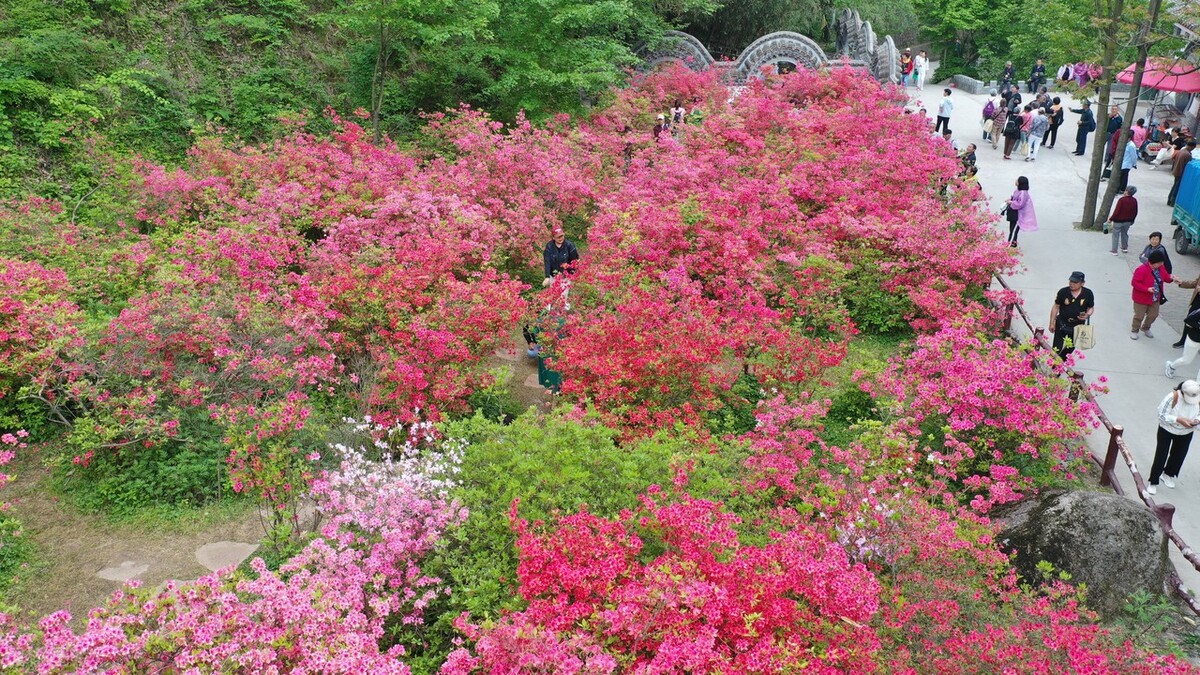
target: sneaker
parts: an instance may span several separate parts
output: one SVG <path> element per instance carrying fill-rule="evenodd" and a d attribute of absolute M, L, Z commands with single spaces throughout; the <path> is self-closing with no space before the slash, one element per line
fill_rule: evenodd
<path fill-rule="evenodd" d="M 1171 477 L 1164 474 L 1161 478 L 1160 482 L 1168 488 L 1173 489 L 1176 487 L 1176 483 L 1174 481 Z"/>
<path fill-rule="evenodd" d="M 1132 331 L 1130 334 L 1130 339 L 1134 340 L 1138 340 L 1140 336 L 1138 331 Z"/>
<path fill-rule="evenodd" d="M 1179 349 L 1183 347 L 1184 345 L 1184 341 L 1180 340 L 1182 341 L 1177 342 L 1172 345 L 1173 348 Z"/>
<path fill-rule="evenodd" d="M 1151 329 L 1145 329 L 1142 331 L 1147 338 L 1153 338 L 1154 336 L 1150 330 Z"/>
<path fill-rule="evenodd" d="M 1152 495 L 1156 495 L 1157 493 L 1157 486 L 1152 484 L 1148 486 L 1146 490 L 1147 494 Z"/>
<path fill-rule="evenodd" d="M 1175 374 L 1175 368 L 1173 365 L 1173 361 L 1169 360 L 1165 362 L 1164 370 L 1165 376 L 1169 378 L 1173 378 Z"/>
<path fill-rule="evenodd" d="M 1111 255 L 1116 256 L 1118 256 L 1119 255 L 1117 251 L 1110 251 Z"/>

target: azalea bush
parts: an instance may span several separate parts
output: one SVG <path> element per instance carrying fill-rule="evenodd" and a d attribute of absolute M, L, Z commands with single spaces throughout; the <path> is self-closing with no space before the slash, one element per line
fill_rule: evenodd
<path fill-rule="evenodd" d="M 959 665 L 1087 672 L 1186 672 L 1186 664 L 1142 654 L 1096 624 L 1073 589 L 1017 579 L 987 511 L 1048 484 L 1070 482 L 1094 411 L 1071 396 L 1056 363 L 995 334 L 1002 316 L 988 301 L 1017 299 L 983 290 L 1015 260 L 956 177 L 959 164 L 918 117 L 903 115 L 896 92 L 844 67 L 754 80 L 733 96 L 716 74 L 676 68 L 633 78 L 590 117 L 504 125 L 469 107 L 434 114 L 408 143 L 371 143 L 359 122 L 329 114 L 325 135 L 296 120 L 277 140 L 251 147 L 214 134 L 201 137 L 178 168 L 140 162 L 121 217 L 90 231 L 59 203 L 33 200 L 0 208 L 8 302 L 0 316 L 0 404 L 15 391 L 64 428 L 59 483 L 108 511 L 148 500 L 192 503 L 240 491 L 260 497 L 273 515 L 273 560 L 158 591 L 124 589 L 77 634 L 62 612 L 30 626 L 5 617 L 0 663 L 19 670 L 291 670 L 315 672 L 951 672 Z M 495 422 L 470 414 L 506 377 L 495 355 L 526 321 L 537 327 L 545 364 L 564 376 L 554 410 Z M 541 248 L 559 225 L 584 251 L 574 270 L 542 285 Z M 652 141 L 653 115 L 678 97 L 695 103 L 688 123 Z M 42 223 L 60 225 L 65 239 L 105 231 L 105 244 L 85 239 L 81 253 L 45 235 Z M 304 498 L 315 500 L 322 522 L 310 538 L 298 518 Z"/>
<path fill-rule="evenodd" d="M 406 673 L 404 644 L 396 644 L 385 650 L 380 647 L 387 623 L 420 624 L 425 606 L 447 590 L 439 579 L 422 573 L 422 562 L 437 546 L 446 530 L 463 521 L 467 513 L 448 495 L 460 460 L 461 445 L 449 442 L 407 443 L 396 449 L 397 459 L 366 460 L 361 449 L 333 448 L 339 468 L 322 474 L 313 483 L 310 494 L 321 520 L 316 537 L 275 573 L 259 559 L 252 562 L 250 575 L 225 570 L 188 583 L 169 582 L 164 589 L 140 589 L 136 584 L 114 594 L 106 606 L 91 611 L 81 632 L 71 629 L 71 615 L 62 610 L 27 628 L 20 628 L 11 617 L 0 615 L 0 661 L 6 669 L 48 673 L 183 670 L 195 672 L 272 671 L 339 673 L 377 672 Z"/>

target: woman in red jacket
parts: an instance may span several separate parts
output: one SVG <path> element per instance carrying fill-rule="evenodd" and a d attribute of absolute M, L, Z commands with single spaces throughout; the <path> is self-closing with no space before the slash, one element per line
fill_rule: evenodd
<path fill-rule="evenodd" d="M 1136 269 L 1131 280 L 1134 309 L 1130 338 L 1137 341 L 1140 332 L 1145 334 L 1147 338 L 1153 338 L 1150 328 L 1158 316 L 1159 308 L 1163 298 L 1163 285 L 1174 280 L 1164 267 L 1165 255 L 1160 251 L 1154 251 L 1148 257 L 1147 261 Z"/>
<path fill-rule="evenodd" d="M 1128 231 L 1134 223 L 1138 213 L 1138 204 L 1134 196 L 1138 189 L 1133 186 L 1127 186 L 1123 196 L 1117 201 L 1109 218 L 1108 223 L 1112 233 L 1111 255 L 1118 255 L 1118 242 L 1122 253 L 1128 253 Z"/>

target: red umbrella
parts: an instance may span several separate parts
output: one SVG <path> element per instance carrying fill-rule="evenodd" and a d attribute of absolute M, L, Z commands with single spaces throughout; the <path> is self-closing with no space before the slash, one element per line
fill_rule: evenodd
<path fill-rule="evenodd" d="M 1200 93 L 1200 66 L 1183 60 L 1155 59 L 1149 59 L 1146 65 L 1142 81 L 1142 87 L 1172 92 L 1193 93 Z M 1118 74 L 1117 81 L 1127 84 L 1132 84 L 1134 77 L 1134 73 L 1137 64 L 1132 64 Z"/>

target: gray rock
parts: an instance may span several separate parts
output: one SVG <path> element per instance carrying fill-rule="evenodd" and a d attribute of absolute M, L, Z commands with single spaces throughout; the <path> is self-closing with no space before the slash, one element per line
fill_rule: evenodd
<path fill-rule="evenodd" d="M 111 581 L 124 582 L 137 578 L 149 569 L 149 563 L 140 563 L 133 561 L 124 561 L 117 565 L 108 567 L 97 571 L 96 576 L 103 579 Z"/>
<path fill-rule="evenodd" d="M 198 562 L 207 569 L 215 571 L 238 565 L 247 558 L 258 548 L 257 544 L 227 541 L 221 541 L 203 545 L 195 551 L 195 555 Z"/>
<path fill-rule="evenodd" d="M 1087 605 L 1107 617 L 1117 617 L 1130 594 L 1141 589 L 1160 595 L 1168 592 L 1167 580 L 1170 569 L 1167 540 L 1152 513 L 1143 505 L 1112 494 L 1098 492 L 1054 490 L 997 510 L 991 515 L 1003 528 L 999 536 L 1001 546 L 1016 553 L 1015 566 L 1024 581 L 1036 584 L 1041 581 L 1035 565 L 1043 560 L 1070 574 L 1074 584 L 1087 584 Z"/>

